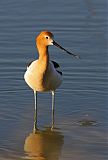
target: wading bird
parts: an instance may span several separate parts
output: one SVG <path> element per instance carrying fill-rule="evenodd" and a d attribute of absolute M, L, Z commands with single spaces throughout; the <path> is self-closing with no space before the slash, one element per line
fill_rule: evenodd
<path fill-rule="evenodd" d="M 62 81 L 62 72 L 58 70 L 59 66 L 59 64 L 54 61 L 51 61 L 49 56 L 48 47 L 48 46 L 53 45 L 54 45 L 59 48 L 63 50 L 67 53 L 77 58 L 79 58 L 79 56 L 72 53 L 68 51 L 62 47 L 56 42 L 54 41 L 54 37 L 52 33 L 48 31 L 42 31 L 36 38 L 36 44 L 39 56 L 39 58 L 38 59 L 31 62 L 30 62 L 24 75 L 24 78 L 29 87 L 34 91 L 35 107 L 34 125 L 36 129 L 37 123 L 37 92 L 42 92 L 51 91 L 52 93 L 52 127 L 54 124 L 54 111 L 55 95 L 55 91 L 60 85 Z"/>

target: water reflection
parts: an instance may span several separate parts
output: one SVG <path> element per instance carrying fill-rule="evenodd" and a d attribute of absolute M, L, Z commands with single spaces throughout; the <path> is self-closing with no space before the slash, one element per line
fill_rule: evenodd
<path fill-rule="evenodd" d="M 64 142 L 64 136 L 57 130 L 51 128 L 47 128 L 41 131 L 42 130 L 36 130 L 35 132 L 31 133 L 26 137 L 24 146 L 24 150 L 27 154 L 27 159 L 38 160 L 59 160 L 59 159 L 61 152 L 62 147 Z"/>

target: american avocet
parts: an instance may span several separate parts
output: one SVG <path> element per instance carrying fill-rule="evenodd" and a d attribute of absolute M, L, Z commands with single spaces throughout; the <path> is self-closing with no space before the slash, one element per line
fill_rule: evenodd
<path fill-rule="evenodd" d="M 50 91 L 52 92 L 52 116 L 53 122 L 52 120 L 52 125 L 54 125 L 54 109 L 55 95 L 55 91 L 60 85 L 62 81 L 62 72 L 58 70 L 59 66 L 60 65 L 55 62 L 50 60 L 49 56 L 48 47 L 50 45 L 54 45 L 63 50 L 69 54 L 74 56 L 74 57 L 78 58 L 80 57 L 76 55 L 72 53 L 71 53 L 59 45 L 59 44 L 54 41 L 53 37 L 54 37 L 52 33 L 48 31 L 43 31 L 37 36 L 36 40 L 36 43 L 38 51 L 39 57 L 38 59 L 33 61 L 27 66 L 27 70 L 25 73 L 24 78 L 26 82 L 29 86 L 34 91 L 35 105 L 35 122 L 34 120 L 35 126 L 34 124 L 35 128 L 37 124 L 37 92 L 41 92 Z"/>

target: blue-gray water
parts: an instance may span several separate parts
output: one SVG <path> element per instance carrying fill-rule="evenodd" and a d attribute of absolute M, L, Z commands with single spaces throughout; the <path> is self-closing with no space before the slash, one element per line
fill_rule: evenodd
<path fill-rule="evenodd" d="M 0 160 L 22 160 L 27 159 L 40 160 L 84 160 L 104 160 L 108 159 L 107 148 L 107 129 L 108 125 L 107 112 L 108 85 L 107 76 L 108 71 L 107 68 L 108 64 L 107 57 L 107 0 L 56 0 L 52 1 L 46 0 L 47 1 L 37 0 L 1 0 L 0 3 Z M 46 128 L 51 126 L 51 97 L 50 93 L 42 94 L 41 92 L 38 96 L 38 125 L 41 133 L 39 133 L 40 137 L 32 134 L 33 125 L 34 103 L 33 94 L 24 81 L 23 76 L 28 62 L 33 59 L 37 58 L 37 52 L 35 46 L 35 37 L 41 30 L 48 30 L 53 32 L 56 41 L 69 50 L 79 54 L 82 58 L 79 60 L 71 57 L 53 46 L 49 48 L 51 58 L 58 62 L 62 68 L 64 81 L 61 86 L 57 91 L 56 96 L 56 111 L 55 116 L 56 120 L 55 124 L 56 130 L 53 134 Z M 43 153 L 42 151 L 40 159 L 37 156 L 37 150 L 40 146 L 41 137 L 42 138 L 42 143 L 46 143 L 42 147 Z M 82 123 L 93 121 L 93 124 L 88 123 L 85 125 Z M 31 138 L 30 144 L 27 140 Z M 35 149 L 33 151 L 33 144 Z"/>

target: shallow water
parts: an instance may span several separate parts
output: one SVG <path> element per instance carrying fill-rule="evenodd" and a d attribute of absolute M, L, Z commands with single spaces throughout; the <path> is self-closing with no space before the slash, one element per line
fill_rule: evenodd
<path fill-rule="evenodd" d="M 7 1 L 1 0 L 0 3 L 0 160 L 20 160 L 28 159 L 39 160 L 39 156 L 45 160 L 73 160 L 104 160 L 108 159 L 107 148 L 107 128 L 108 124 L 107 113 L 108 84 L 107 77 L 108 70 L 107 69 L 108 64 L 107 59 L 107 5 L 105 0 L 70 0 L 66 1 L 60 0 L 51 1 L 19 0 L 20 1 L 14 0 Z M 69 50 L 79 54 L 82 58 L 79 60 L 73 58 L 54 47 L 49 47 L 51 58 L 58 62 L 62 68 L 64 81 L 61 86 L 57 91 L 56 96 L 56 104 L 55 125 L 56 129 L 53 131 L 50 130 L 51 124 L 51 97 L 50 93 L 43 94 L 39 92 L 38 99 L 38 125 L 40 130 L 35 135 L 33 132 L 33 124 L 34 104 L 33 93 L 24 82 L 23 75 L 25 71 L 27 63 L 37 57 L 35 46 L 35 36 L 42 30 L 47 30 L 53 31 L 56 41 Z"/>

